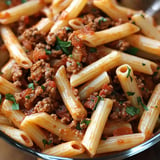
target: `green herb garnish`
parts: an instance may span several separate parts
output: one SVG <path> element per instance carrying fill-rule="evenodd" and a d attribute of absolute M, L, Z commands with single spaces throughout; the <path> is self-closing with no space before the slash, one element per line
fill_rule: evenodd
<path fill-rule="evenodd" d="M 97 52 L 97 48 L 94 48 L 90 47 L 89 50 L 89 52 L 93 53 Z"/>
<path fill-rule="evenodd" d="M 156 108 L 158 108 L 157 104 L 155 107 Z"/>
<path fill-rule="evenodd" d="M 107 20 L 107 19 L 103 17 L 99 19 L 98 23 L 99 25 L 103 22 L 106 22 Z"/>
<path fill-rule="evenodd" d="M 44 92 L 45 90 L 45 86 L 42 85 L 41 87 Z"/>
<path fill-rule="evenodd" d="M 104 99 L 100 96 L 97 96 L 97 100 L 95 105 L 93 109 L 94 110 L 96 110 L 97 106 L 101 99 L 102 100 Z"/>
<path fill-rule="evenodd" d="M 7 0 L 5 1 L 6 5 L 10 6 L 12 3 L 12 1 L 11 0 Z"/>
<path fill-rule="evenodd" d="M 101 137 L 101 140 L 106 140 L 108 138 L 104 137 Z"/>
<path fill-rule="evenodd" d="M 51 55 L 52 53 L 52 51 L 45 49 L 46 56 L 47 55 Z"/>
<path fill-rule="evenodd" d="M 30 89 L 34 90 L 34 84 L 33 83 L 29 83 L 28 86 L 28 88 L 32 88 Z"/>
<path fill-rule="evenodd" d="M 80 123 L 77 123 L 76 128 L 77 130 L 81 130 Z"/>
<path fill-rule="evenodd" d="M 69 27 L 65 27 L 66 31 L 69 32 L 73 30 Z"/>
<path fill-rule="evenodd" d="M 143 18 L 145 18 L 143 14 L 139 15 Z"/>
<path fill-rule="evenodd" d="M 138 48 L 132 47 L 130 48 L 128 48 L 125 52 L 132 55 L 136 55 L 139 50 Z"/>
<path fill-rule="evenodd" d="M 26 99 L 30 99 L 30 95 L 26 95 L 25 97 Z"/>
<path fill-rule="evenodd" d="M 141 105 L 147 112 L 148 110 L 147 106 L 143 103 L 141 97 L 137 97 L 137 101 L 138 105 Z"/>
<path fill-rule="evenodd" d="M 46 141 L 48 140 L 44 139 L 42 141 L 44 145 L 45 148 L 46 145 L 50 145 L 52 142 L 52 140 Z"/>
<path fill-rule="evenodd" d="M 127 113 L 132 116 L 137 115 L 140 113 L 140 109 L 133 106 L 128 106 L 130 107 L 126 107 L 126 113 Z"/>
<path fill-rule="evenodd" d="M 131 73 L 131 69 L 127 66 L 128 71 L 127 76 L 128 79 L 130 76 L 131 83 L 133 79 L 130 74 Z"/>
<path fill-rule="evenodd" d="M 145 66 L 147 64 L 143 63 L 142 62 L 142 66 Z"/>
<path fill-rule="evenodd" d="M 91 120 L 87 120 L 85 119 L 81 121 L 81 124 L 85 123 L 87 126 L 90 124 Z"/>
<path fill-rule="evenodd" d="M 11 94 L 9 93 L 5 95 L 5 99 L 9 100 L 13 102 L 12 106 L 12 110 L 19 110 L 19 105 L 20 104 L 16 103 L 15 97 Z"/>
<path fill-rule="evenodd" d="M 57 46 L 56 47 L 60 49 L 62 49 L 63 52 L 67 55 L 69 55 L 70 54 L 69 49 L 70 46 L 71 48 L 71 42 L 69 41 L 63 41 L 58 38 L 60 37 L 56 37 L 56 44 Z"/>
<path fill-rule="evenodd" d="M 76 63 L 78 64 L 76 65 L 81 66 L 81 63 L 79 62 Z"/>
<path fill-rule="evenodd" d="M 126 92 L 128 96 L 132 96 L 136 93 L 134 92 L 128 92 L 130 91 Z"/>

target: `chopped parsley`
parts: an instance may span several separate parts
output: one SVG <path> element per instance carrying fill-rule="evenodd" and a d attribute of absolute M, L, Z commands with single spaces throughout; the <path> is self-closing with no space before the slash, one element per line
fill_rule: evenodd
<path fill-rule="evenodd" d="M 143 18 L 145 18 L 143 14 L 139 15 Z"/>
<path fill-rule="evenodd" d="M 71 54 L 67 57 L 73 58 L 73 55 Z"/>
<path fill-rule="evenodd" d="M 135 21 L 130 22 L 135 25 L 136 25 Z"/>
<path fill-rule="evenodd" d="M 3 75 L 3 72 L 0 71 L 0 75 Z"/>
<path fill-rule="evenodd" d="M 131 73 L 131 69 L 127 66 L 128 71 L 127 76 L 128 79 L 130 76 L 131 83 L 133 79 L 130 74 Z"/>
<path fill-rule="evenodd" d="M 128 92 L 130 91 L 126 92 L 128 96 L 132 96 L 136 93 L 134 92 Z"/>
<path fill-rule="evenodd" d="M 101 140 L 106 140 L 108 138 L 104 137 L 101 137 Z"/>
<path fill-rule="evenodd" d="M 142 62 L 142 66 L 145 66 L 147 64 L 143 63 Z"/>
<path fill-rule="evenodd" d="M 102 22 L 106 22 L 107 20 L 107 19 L 103 17 L 99 19 L 98 23 L 100 26 Z"/>
<path fill-rule="evenodd" d="M 13 95 L 9 93 L 5 95 L 5 99 L 9 100 L 13 102 L 12 106 L 12 110 L 19 110 L 19 105 L 20 104 L 16 103 L 16 101 Z"/>
<path fill-rule="evenodd" d="M 26 95 L 25 97 L 26 99 L 30 99 L 30 95 Z"/>
<path fill-rule="evenodd" d="M 77 123 L 76 128 L 77 130 L 81 130 L 80 123 Z"/>
<path fill-rule="evenodd" d="M 52 51 L 45 49 L 46 56 L 47 55 L 51 55 L 52 53 Z"/>
<path fill-rule="evenodd" d="M 27 2 L 27 0 L 21 0 L 22 4 L 23 3 Z"/>
<path fill-rule="evenodd" d="M 85 120 L 82 120 L 80 124 L 83 124 L 84 123 L 88 126 L 90 124 L 91 120 L 83 119 Z"/>
<path fill-rule="evenodd" d="M 133 106 L 128 106 L 130 107 L 126 107 L 126 113 L 127 113 L 132 116 L 137 115 L 140 113 L 140 109 Z"/>
<path fill-rule="evenodd" d="M 12 1 L 11 0 L 7 0 L 5 1 L 6 5 L 10 6 L 12 3 Z"/>
<path fill-rule="evenodd" d="M 160 70 L 160 66 L 159 67 L 158 65 L 157 70 Z"/>
<path fill-rule="evenodd" d="M 69 47 L 71 47 L 71 42 L 69 41 L 63 41 L 58 38 L 60 37 L 56 37 L 56 48 L 58 49 L 62 49 L 63 52 L 67 55 L 69 55 L 70 54 Z"/>
<path fill-rule="evenodd" d="M 29 83 L 28 86 L 29 89 L 30 87 L 33 91 L 35 89 L 34 86 L 34 84 L 33 83 Z"/>
<path fill-rule="evenodd" d="M 76 65 L 81 66 L 81 63 L 79 62 L 76 63 L 78 64 Z"/>
<path fill-rule="evenodd" d="M 73 30 L 69 27 L 65 27 L 66 31 L 69 32 Z"/>
<path fill-rule="evenodd" d="M 158 108 L 157 104 L 155 107 L 156 108 Z"/>
<path fill-rule="evenodd" d="M 126 101 L 124 100 L 120 100 L 119 103 L 121 105 Z"/>
<path fill-rule="evenodd" d="M 2 95 L 0 93 L 0 105 L 2 102 Z"/>
<path fill-rule="evenodd" d="M 125 52 L 132 55 L 136 55 L 139 50 L 139 49 L 135 47 L 130 47 L 132 48 L 128 48 Z"/>
<path fill-rule="evenodd" d="M 42 90 L 45 91 L 45 86 L 41 85 Z"/>
<path fill-rule="evenodd" d="M 147 106 L 143 103 L 141 97 L 137 97 L 137 101 L 138 105 L 141 105 L 147 112 L 148 110 Z"/>
<path fill-rule="evenodd" d="M 97 106 L 101 99 L 102 100 L 104 99 L 100 96 L 97 96 L 97 100 L 95 105 L 93 109 L 94 110 L 96 110 Z"/>
<path fill-rule="evenodd" d="M 94 48 L 90 47 L 89 50 L 89 52 L 93 53 L 97 52 L 97 48 Z"/>
<path fill-rule="evenodd" d="M 159 72 L 154 72 L 153 75 L 153 77 L 157 75 L 158 73 Z"/>
<path fill-rule="evenodd" d="M 45 148 L 46 145 L 50 145 L 52 142 L 52 140 L 46 141 L 48 140 L 44 139 L 42 141 L 44 145 Z"/>

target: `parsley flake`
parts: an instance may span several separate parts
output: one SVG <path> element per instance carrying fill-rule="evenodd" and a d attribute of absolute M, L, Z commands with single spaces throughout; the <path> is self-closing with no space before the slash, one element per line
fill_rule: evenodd
<path fill-rule="evenodd" d="M 89 50 L 89 52 L 93 53 L 97 52 L 97 48 L 94 48 L 90 47 Z"/>
<path fill-rule="evenodd" d="M 48 140 L 44 139 L 42 141 L 44 145 L 45 148 L 46 145 L 50 145 L 52 142 L 52 140 L 46 141 Z"/>
<path fill-rule="evenodd" d="M 157 104 L 155 107 L 156 108 L 158 108 Z"/>
<path fill-rule="evenodd" d="M 80 124 L 83 124 L 84 123 L 88 126 L 90 124 L 91 120 L 83 119 L 85 120 L 82 120 Z"/>
<path fill-rule="evenodd" d="M 34 84 L 33 83 L 29 83 L 28 86 L 28 88 L 32 88 L 30 89 L 34 90 Z"/>
<path fill-rule="evenodd" d="M 138 48 L 132 47 L 130 48 L 128 48 L 125 52 L 132 55 L 136 55 L 139 50 Z"/>
<path fill-rule="evenodd" d="M 78 64 L 76 65 L 81 66 L 81 63 L 79 62 L 76 63 Z"/>
<path fill-rule="evenodd" d="M 139 15 L 143 18 L 145 18 L 143 14 Z"/>
<path fill-rule="evenodd" d="M 101 140 L 106 140 L 108 138 L 104 137 L 101 137 Z"/>
<path fill-rule="evenodd" d="M 147 112 L 148 110 L 147 106 L 143 103 L 141 97 L 137 97 L 137 101 L 138 105 L 141 105 Z"/>
<path fill-rule="evenodd" d="M 128 106 L 130 107 L 126 107 L 126 113 L 127 113 L 132 116 L 137 115 L 140 113 L 140 109 L 133 106 Z"/>
<path fill-rule="evenodd" d="M 69 55 L 70 54 L 69 47 L 71 47 L 71 42 L 69 41 L 63 41 L 58 38 L 60 37 L 56 37 L 56 46 L 57 44 L 56 48 L 61 49 L 62 49 L 63 52 L 67 55 Z"/>
<path fill-rule="evenodd" d="M 52 53 L 52 51 L 45 49 L 46 56 L 47 55 L 51 55 Z"/>
<path fill-rule="evenodd" d="M 94 110 L 96 110 L 97 106 L 101 99 L 102 100 L 104 99 L 100 96 L 97 96 L 97 100 L 95 105 L 93 109 Z"/>
<path fill-rule="evenodd" d="M 12 1 L 11 0 L 7 0 L 5 1 L 6 5 L 10 6 L 12 3 Z"/>
<path fill-rule="evenodd" d="M 134 92 L 128 92 L 130 91 L 126 92 L 128 96 L 132 96 L 136 93 Z"/>
<path fill-rule="evenodd" d="M 0 75 L 3 75 L 3 72 L 0 71 Z"/>
<path fill-rule="evenodd" d="M 101 17 L 98 22 L 98 23 L 100 26 L 102 22 L 106 22 L 108 20 L 106 18 L 102 17 Z"/>
<path fill-rule="evenodd" d="M 67 32 L 71 32 L 73 30 L 69 27 L 65 27 L 65 28 Z"/>
<path fill-rule="evenodd" d="M 19 110 L 19 105 L 20 104 L 16 103 L 15 97 L 11 94 L 9 93 L 5 95 L 5 99 L 9 100 L 13 102 L 12 106 L 12 110 Z"/>
<path fill-rule="evenodd" d="M 77 123 L 76 128 L 77 130 L 81 130 L 80 123 Z"/>
<path fill-rule="evenodd" d="M 21 0 L 21 3 L 23 3 L 27 2 L 27 0 Z"/>
<path fill-rule="evenodd" d="M 45 86 L 42 85 L 41 87 L 44 92 L 45 90 Z"/>
<path fill-rule="evenodd" d="M 30 99 L 30 95 L 26 95 L 25 97 L 26 99 Z"/>
<path fill-rule="evenodd" d="M 128 79 L 130 76 L 131 83 L 133 79 L 130 74 L 131 73 L 131 69 L 127 66 L 128 71 L 127 76 Z"/>
<path fill-rule="evenodd" d="M 159 67 L 158 65 L 157 70 L 160 70 L 160 66 Z"/>
<path fill-rule="evenodd" d="M 142 66 L 145 66 L 147 64 L 143 63 L 142 62 Z"/>

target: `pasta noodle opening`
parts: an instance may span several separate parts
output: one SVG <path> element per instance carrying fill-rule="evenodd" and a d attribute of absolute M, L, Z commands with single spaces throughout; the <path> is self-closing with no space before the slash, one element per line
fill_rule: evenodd
<path fill-rule="evenodd" d="M 21 137 L 24 141 L 24 143 L 25 141 L 28 145 L 30 142 L 27 136 L 23 134 L 20 135 Z"/>
<path fill-rule="evenodd" d="M 126 73 L 128 69 L 127 66 L 122 66 L 119 71 L 123 73 Z"/>
<path fill-rule="evenodd" d="M 71 147 L 76 150 L 81 150 L 81 146 L 77 144 L 72 144 Z"/>

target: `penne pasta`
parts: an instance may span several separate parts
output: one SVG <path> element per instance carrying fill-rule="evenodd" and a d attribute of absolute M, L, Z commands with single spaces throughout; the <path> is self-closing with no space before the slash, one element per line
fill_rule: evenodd
<path fill-rule="evenodd" d="M 21 125 L 21 126 L 25 126 L 25 123 L 33 123 L 43 128 L 60 137 L 62 140 L 67 141 L 79 141 L 81 140 L 83 135 L 76 130 L 75 129 L 71 129 L 68 125 L 66 125 L 61 122 L 56 118 L 51 117 L 51 116 L 46 113 L 36 113 L 38 114 L 33 114 L 29 116 L 26 116 Z"/>
<path fill-rule="evenodd" d="M 158 84 L 155 88 L 151 96 L 147 105 L 148 110 L 144 111 L 141 118 L 139 122 L 138 128 L 139 132 L 144 133 L 146 137 L 147 140 L 153 133 L 153 131 L 156 125 L 157 120 L 158 120 L 160 108 L 160 96 L 159 98 L 160 92 L 160 84 Z"/>
<path fill-rule="evenodd" d="M 154 25 L 152 21 L 151 22 L 151 17 L 147 15 L 141 14 L 134 14 L 136 15 L 132 16 L 132 20 L 136 23 L 136 25 L 140 27 L 143 34 L 151 38 L 155 39 L 160 40 L 160 34 L 156 27 Z"/>
<path fill-rule="evenodd" d="M 32 147 L 33 145 L 33 143 L 29 136 L 23 131 L 20 130 L 10 126 L 6 125 L 0 123 L 0 131 L 4 132 L 4 133 L 13 139 L 21 144 L 22 144 L 28 147 Z"/>
<path fill-rule="evenodd" d="M 54 15 L 58 14 L 69 6 L 72 1 L 73 0 L 56 0 L 52 1 L 52 6 L 51 6 L 53 14 Z"/>
<path fill-rule="evenodd" d="M 8 26 L 1 26 L 0 28 L 0 32 L 3 40 L 6 45 L 7 49 L 9 50 L 10 56 L 11 57 L 22 67 L 26 68 L 30 68 L 32 66 L 32 62 L 30 60 L 27 56 L 25 52 L 22 47 L 18 41 L 18 40 L 12 31 Z"/>
<path fill-rule="evenodd" d="M 139 29 L 136 25 L 129 23 L 125 23 L 118 26 L 112 27 L 111 28 L 100 31 L 88 33 L 86 35 L 85 31 L 83 34 L 83 32 L 78 35 L 79 38 L 84 41 L 84 42 L 87 46 L 94 47 L 111 42 L 128 36 L 139 31 Z M 125 33 L 124 31 L 125 29 Z"/>
<path fill-rule="evenodd" d="M 5 125 L 12 126 L 11 120 L 10 122 L 9 119 L 2 114 L 0 114 L 0 124 Z"/>
<path fill-rule="evenodd" d="M 86 117 L 87 115 L 87 113 L 85 109 L 81 103 L 74 95 L 72 92 L 72 88 L 71 87 L 68 78 L 67 80 L 66 70 L 65 72 L 65 67 L 63 66 L 61 66 L 57 72 L 55 76 L 56 83 L 61 96 L 62 96 L 62 98 L 71 115 L 73 119 L 78 120 L 80 120 Z"/>
<path fill-rule="evenodd" d="M 58 19 L 51 29 L 50 32 L 51 33 L 53 33 L 57 31 L 61 28 L 68 24 L 68 21 L 72 19 L 77 17 L 84 7 L 86 5 L 87 1 L 88 0 L 73 0 L 67 8 L 63 11 Z"/>
<path fill-rule="evenodd" d="M 19 128 L 27 133 L 29 136 L 36 144 L 38 146 L 42 149 L 44 149 L 43 139 L 47 139 L 45 134 L 44 134 L 40 128 L 33 124 L 28 123 L 22 126 L 21 125 L 22 121 L 24 120 L 25 116 L 20 110 L 13 110 L 12 107 L 12 102 L 8 101 L 9 100 L 4 100 L 4 102 L 3 102 L 1 110 L 4 115 L 10 120 L 11 120 L 16 127 Z"/>
<path fill-rule="evenodd" d="M 36 0 L 32 1 L 29 1 L 25 3 L 19 5 L 15 7 L 4 10 L 0 12 L 0 23 L 5 24 L 13 23 L 14 22 L 18 20 L 19 20 L 20 17 L 24 16 L 28 16 L 32 15 L 36 13 L 42 9 L 44 7 L 45 3 L 48 3 L 52 1 L 53 0 L 45 0 L 43 1 Z"/>
<path fill-rule="evenodd" d="M 14 59 L 10 59 L 2 68 L 1 71 L 2 73 L 2 77 L 5 78 L 5 79 L 10 81 L 12 78 L 12 74 L 11 70 L 14 64 L 16 63 Z"/>
<path fill-rule="evenodd" d="M 117 51 L 114 51 L 112 52 L 104 57 L 103 57 L 95 62 L 82 69 L 79 73 L 75 74 L 72 75 L 70 79 L 71 86 L 75 87 L 85 82 L 94 78 L 102 73 L 102 72 L 107 71 L 119 65 L 120 55 Z M 81 78 L 82 77 L 84 78 Z"/>
<path fill-rule="evenodd" d="M 160 58 L 160 41 L 156 40 L 143 36 L 139 34 L 134 34 L 136 35 L 132 35 L 126 38 L 127 40 L 131 45 L 144 51 L 148 53 L 145 54 L 151 54 L 157 56 L 159 56 Z"/>
<path fill-rule="evenodd" d="M 77 18 L 69 20 L 68 25 L 69 23 L 69 27 L 70 25 L 74 30 L 78 30 L 83 28 L 84 26 L 84 25 L 80 18 Z"/>
<path fill-rule="evenodd" d="M 22 90 L 18 88 L 15 86 L 15 85 L 4 78 L 0 76 L 0 93 L 4 94 L 4 95 L 9 93 L 12 94 L 17 93 L 15 92 L 19 92 Z"/>
<path fill-rule="evenodd" d="M 111 99 L 103 99 L 105 100 L 101 100 L 97 106 L 96 110 L 94 112 L 91 117 L 91 121 L 87 129 L 83 138 L 82 143 L 87 150 L 91 156 L 92 158 L 96 153 L 96 151 L 101 137 L 104 129 L 104 127 L 112 108 L 113 102 Z"/>
<path fill-rule="evenodd" d="M 100 9 L 110 17 L 115 20 L 122 19 L 124 21 L 128 21 L 129 14 L 130 15 L 135 13 L 135 11 L 124 7 L 119 6 L 116 2 L 116 0 L 94 0 L 93 3 L 96 7 Z"/>
<path fill-rule="evenodd" d="M 124 53 L 124 52 L 117 51 L 118 52 L 121 54 L 120 64 L 126 64 L 130 65 L 133 69 L 135 71 L 146 74 L 150 75 L 154 75 L 153 74 L 157 69 L 158 65 L 154 62 L 147 59 L 146 59 L 132 55 Z M 102 57 L 114 51 L 116 51 L 116 50 L 111 49 L 106 47 L 103 47 L 101 52 L 103 52 Z"/>
<path fill-rule="evenodd" d="M 85 150 L 81 143 L 77 141 L 68 141 L 70 142 L 66 142 L 50 148 L 43 151 L 43 153 L 55 156 L 68 157 L 72 157 L 83 153 Z"/>
<path fill-rule="evenodd" d="M 132 105 L 137 108 L 139 109 L 140 113 L 141 114 L 142 114 L 143 108 L 142 109 L 142 104 L 138 102 L 138 98 L 140 98 L 142 101 L 142 96 L 135 79 L 135 76 L 134 76 L 132 68 L 129 65 L 125 64 L 123 65 L 122 65 L 116 69 L 116 74 L 120 82 L 122 88 L 128 100 L 130 100 L 131 104 Z"/>
<path fill-rule="evenodd" d="M 105 137 L 114 136 L 122 135 L 131 134 L 133 133 L 132 127 L 130 123 L 129 122 L 121 121 L 117 121 L 109 120 L 111 121 L 107 121 L 107 122 L 104 129 L 103 134 Z"/>
<path fill-rule="evenodd" d="M 140 144 L 145 141 L 145 135 L 142 133 L 134 133 L 136 134 L 125 135 L 110 137 L 109 137 L 105 140 L 101 140 L 100 142 L 96 153 L 99 154 L 106 153 L 110 152 L 119 151 L 125 150 L 131 148 Z"/>
<path fill-rule="evenodd" d="M 40 20 L 34 27 L 38 29 L 37 30 L 41 32 L 43 34 L 45 34 L 49 32 L 53 24 L 53 21 L 48 18 L 44 18 Z"/>
<path fill-rule="evenodd" d="M 110 79 L 108 74 L 106 73 L 108 72 L 103 72 L 103 73 L 99 75 L 99 76 L 83 85 L 79 88 L 79 95 L 81 100 L 88 98 L 89 96 L 90 95 L 94 92 L 100 90 L 104 84 L 106 84 L 110 83 Z"/>

